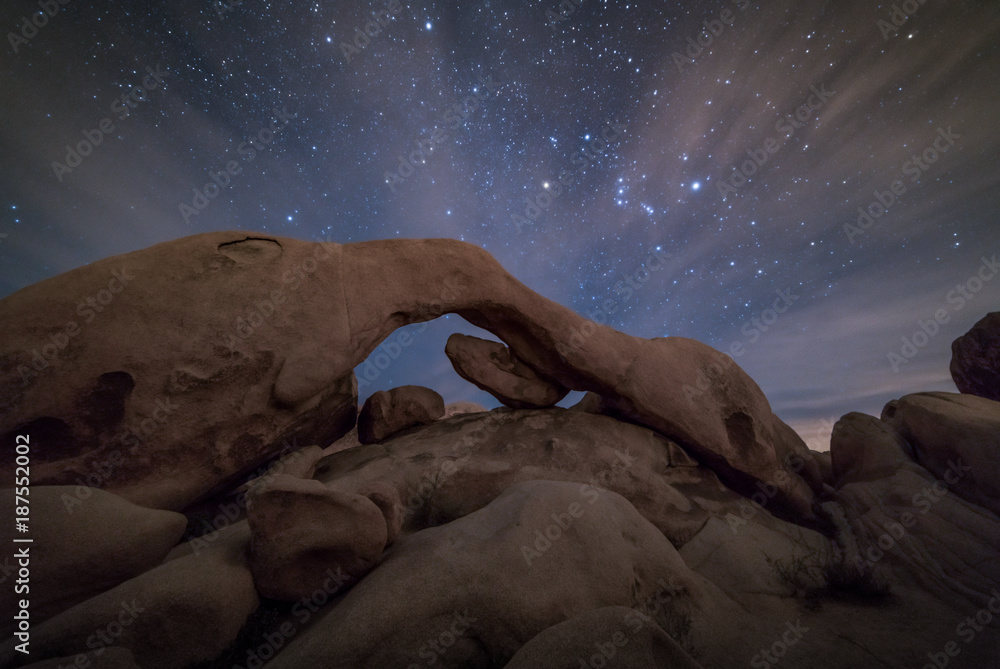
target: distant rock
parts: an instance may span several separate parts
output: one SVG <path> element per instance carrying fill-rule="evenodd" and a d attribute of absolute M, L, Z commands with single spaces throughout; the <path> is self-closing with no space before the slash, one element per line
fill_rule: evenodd
<path fill-rule="evenodd" d="M 1000 514 L 1000 402 L 972 395 L 937 392 L 909 394 L 886 404 L 881 417 L 912 445 L 915 461 L 944 482 L 948 488 L 967 500 Z"/>
<path fill-rule="evenodd" d="M 445 405 L 445 412 L 443 418 L 470 413 L 478 413 L 488 411 L 485 407 L 477 403 L 469 401 L 461 401 L 450 403 Z"/>
<path fill-rule="evenodd" d="M 912 460 L 912 450 L 906 440 L 888 424 L 872 416 L 852 411 L 836 422 L 831 438 L 832 475 L 836 488 L 849 483 L 871 481 L 888 477 L 896 473 L 904 463 Z"/>
<path fill-rule="evenodd" d="M 31 554 L 30 604 L 33 624 L 37 624 L 87 599 L 157 566 L 177 543 L 185 530 L 188 521 L 182 514 L 142 508 L 104 490 L 79 486 L 32 486 L 29 491 Z M 0 491 L 0 514 L 13 522 L 15 502 L 14 489 L 7 488 Z M 12 612 L 19 597 L 12 586 L 0 588 L 0 608 Z M 13 620 L 7 615 L 2 622 L 3 636 L 9 636 L 13 630 Z"/>
<path fill-rule="evenodd" d="M 456 333 L 449 337 L 445 351 L 456 372 L 465 379 L 491 394 L 506 406 L 517 409 L 533 409 L 553 406 L 567 395 L 568 389 L 557 382 L 543 376 L 513 355 L 507 347 L 501 343 Z"/>
<path fill-rule="evenodd" d="M 247 494 L 247 518 L 251 534 L 250 564 L 257 590 L 265 597 L 290 601 L 307 597 L 317 589 L 328 576 L 331 569 L 352 582 L 366 573 L 373 567 L 387 543 L 387 526 L 380 507 L 367 497 L 331 489 L 318 481 L 277 474 L 250 488 Z"/>
<path fill-rule="evenodd" d="M 950 366 L 951 375 L 959 391 L 993 400 L 1000 401 L 1000 312 L 992 312 L 976 323 L 969 332 L 952 342 L 952 358 Z"/>
<path fill-rule="evenodd" d="M 367 399 L 358 417 L 358 438 L 361 444 L 377 443 L 402 430 L 430 423 L 444 416 L 444 402 L 440 395 L 431 389 L 414 385 L 395 387 L 388 391 L 377 391 Z"/>

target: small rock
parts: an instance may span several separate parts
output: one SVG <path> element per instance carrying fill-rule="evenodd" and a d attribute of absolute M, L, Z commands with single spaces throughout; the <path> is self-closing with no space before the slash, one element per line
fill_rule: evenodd
<path fill-rule="evenodd" d="M 257 589 L 264 597 L 292 601 L 308 596 L 318 588 L 331 569 L 352 579 L 360 578 L 374 566 L 386 545 L 388 533 L 387 523 L 379 506 L 367 497 L 328 488 L 318 481 L 279 474 L 271 478 L 267 483 L 252 487 L 247 496 L 248 522 L 252 533 L 250 563 Z"/>
<path fill-rule="evenodd" d="M 444 403 L 442 397 L 431 389 L 414 385 L 408 385 L 374 393 L 367 399 L 358 417 L 358 438 L 361 444 L 377 443 L 396 433 L 408 428 L 428 424 L 444 416 Z"/>
<path fill-rule="evenodd" d="M 514 356 L 504 344 L 456 333 L 449 337 L 445 351 L 457 373 L 465 379 L 491 394 L 506 406 L 516 409 L 550 408 L 566 396 L 568 389 L 556 381 L 544 376 Z"/>

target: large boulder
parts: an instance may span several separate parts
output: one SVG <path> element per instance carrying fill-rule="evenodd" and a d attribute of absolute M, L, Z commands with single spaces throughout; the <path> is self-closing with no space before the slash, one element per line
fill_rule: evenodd
<path fill-rule="evenodd" d="M 874 480 L 891 476 L 897 472 L 902 464 L 912 459 L 912 450 L 906 440 L 889 425 L 873 416 L 857 412 L 852 412 L 842 417 L 835 425 L 831 438 L 832 479 L 837 487 L 848 483 Z"/>
<path fill-rule="evenodd" d="M 29 489 L 31 544 L 23 544 L 30 552 L 30 605 L 33 624 L 37 624 L 82 601 L 157 566 L 180 539 L 187 524 L 186 518 L 180 513 L 142 508 L 104 490 L 80 486 L 34 486 Z M 0 489 L 0 514 L 13 522 L 15 502 L 14 489 Z M 15 611 L 15 602 L 22 598 L 13 587 L 3 587 L 0 591 L 0 607 L 5 611 Z M 9 636 L 13 629 L 13 620 L 6 616 L 2 623 L 2 636 Z"/>
<path fill-rule="evenodd" d="M 306 597 L 317 589 L 331 568 L 353 581 L 362 576 L 372 568 L 386 546 L 388 533 L 387 523 L 379 506 L 367 497 L 334 490 L 315 480 L 298 478 L 287 474 L 277 474 L 251 487 L 247 495 L 247 518 L 251 533 L 250 563 L 257 589 L 264 597 L 292 601 Z"/>
<path fill-rule="evenodd" d="M 445 668 L 504 666 L 523 645 L 550 627 L 594 609 L 614 606 L 634 608 L 662 627 L 676 629 L 684 642 L 699 645 L 709 642 L 718 647 L 752 634 L 753 618 L 687 568 L 670 543 L 621 496 L 595 487 L 566 482 L 530 481 L 514 485 L 483 509 L 441 527 L 425 530 L 400 540 L 382 563 L 312 625 L 294 638 L 269 665 L 274 669 L 316 666 L 357 669 L 411 666 L 415 661 Z"/>
<path fill-rule="evenodd" d="M 86 653 L 91 650 L 113 645 L 131 651 L 136 664 L 144 669 L 174 669 L 196 665 L 213 660 L 232 644 L 246 621 L 259 605 L 247 559 L 249 532 L 245 523 L 239 523 L 220 533 L 218 540 L 201 550 L 195 547 L 180 551 L 161 565 L 85 601 L 31 628 L 31 657 L 25 656 L 13 649 L 17 640 L 11 640 L 0 646 L 0 667 L 19 667 L 31 662 Z"/>
<path fill-rule="evenodd" d="M 912 445 L 916 462 L 932 473 L 949 489 L 961 496 L 1000 515 L 1000 402 L 972 395 L 937 392 L 911 394 L 886 404 L 881 417 Z"/>
<path fill-rule="evenodd" d="M 486 506 L 512 484 L 535 479 L 570 481 L 615 491 L 630 500 L 646 518 L 677 545 L 681 545 L 704 525 L 710 514 L 705 507 L 709 498 L 727 491 L 712 472 L 696 464 L 681 448 L 650 429 L 602 416 L 581 413 L 559 408 L 516 411 L 503 408 L 486 413 L 459 415 L 381 442 L 331 454 L 318 465 L 315 477 L 335 489 L 371 497 L 374 484 L 393 488 L 402 502 L 401 521 L 403 535 L 452 521 Z M 780 506 L 780 500 L 773 499 L 768 508 Z"/>
<path fill-rule="evenodd" d="M 435 390 L 415 385 L 407 385 L 394 388 L 388 391 L 377 391 L 367 399 L 358 417 L 358 438 L 361 444 L 376 443 L 402 430 L 431 423 L 444 415 L 445 409 L 442 397 Z"/>
<path fill-rule="evenodd" d="M 823 489 L 819 473 L 800 438 L 774 415 L 759 387 L 728 357 L 703 344 L 682 338 L 643 340 L 596 324 L 535 293 L 515 279 L 482 249 L 454 240 L 388 240 L 345 245 L 304 242 L 262 234 L 213 231 L 93 263 L 20 290 L 0 302 L 0 396 L 9 399 L 0 415 L 1 475 L 12 475 L 9 443 L 19 432 L 32 432 L 45 446 L 32 461 L 35 484 L 63 484 L 93 475 L 103 488 L 150 507 L 180 509 L 235 481 L 281 451 L 286 440 L 327 445 L 350 429 L 356 416 L 354 367 L 398 327 L 454 312 L 502 339 L 515 359 L 569 389 L 593 391 L 617 405 L 622 414 L 680 443 L 745 495 L 759 484 L 774 487 L 790 512 L 806 521 L 814 516 L 813 497 Z"/>
<path fill-rule="evenodd" d="M 632 608 L 616 606 L 591 610 L 547 629 L 525 644 L 503 669 L 576 669 L 608 666 L 635 669 L 701 669 L 701 665 L 696 662 L 681 648 L 679 644 L 648 616 Z"/>
<path fill-rule="evenodd" d="M 952 357 L 950 365 L 950 372 L 956 386 L 960 392 L 976 395 L 1000 402 L 1000 312 L 992 312 L 980 320 L 964 335 L 952 342 Z"/>
<path fill-rule="evenodd" d="M 465 379 L 491 394 L 506 406 L 517 409 L 543 408 L 553 406 L 567 395 L 568 389 L 552 379 L 546 378 L 517 358 L 501 343 L 457 333 L 450 336 L 447 342 L 445 352 L 457 373 Z"/>

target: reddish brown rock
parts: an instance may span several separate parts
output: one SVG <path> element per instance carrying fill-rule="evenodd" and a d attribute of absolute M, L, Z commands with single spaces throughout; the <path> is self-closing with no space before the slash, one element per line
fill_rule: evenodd
<path fill-rule="evenodd" d="M 395 387 L 388 391 L 377 391 L 367 399 L 358 417 L 358 438 L 361 444 L 377 443 L 404 429 L 428 424 L 444 416 L 444 402 L 440 395 L 431 389 L 414 385 Z"/>
<path fill-rule="evenodd" d="M 803 441 L 773 414 L 760 388 L 727 356 L 694 341 L 678 338 L 644 340 L 596 324 L 530 290 L 510 275 L 485 250 L 454 240 L 390 240 L 344 245 L 310 243 L 258 234 L 225 232 L 196 235 L 94 263 L 23 289 L 0 302 L 0 397 L 10 398 L 0 416 L 0 439 L 10 441 L 19 431 L 30 430 L 46 445 L 33 462 L 34 483 L 59 484 L 93 476 L 94 484 L 150 507 L 180 509 L 233 482 L 278 453 L 289 439 L 326 446 L 349 430 L 356 415 L 354 367 L 398 327 L 454 312 L 501 338 L 515 359 L 567 388 L 596 392 L 630 418 L 675 440 L 746 495 L 758 484 L 775 486 L 785 509 L 804 518 L 812 517 L 813 492 L 823 489 L 814 461 L 796 469 L 788 462 L 809 460 Z M 90 322 L 77 323 L 80 299 L 100 293 L 111 299 Z M 10 459 L 0 461 L 0 475 L 12 474 Z"/>
<path fill-rule="evenodd" d="M 250 488 L 247 494 L 247 518 L 251 532 L 250 563 L 257 589 L 264 597 L 292 601 L 310 596 L 329 576 L 331 571 L 352 582 L 366 573 L 374 566 L 387 543 L 387 523 L 379 506 L 367 497 L 331 489 L 318 481 L 278 474 Z"/>
<path fill-rule="evenodd" d="M 566 396 L 568 389 L 553 380 L 546 378 L 518 359 L 501 343 L 455 333 L 449 337 L 445 351 L 454 368 L 458 374 L 481 389 L 490 393 L 506 406 L 517 409 L 545 408 L 554 405 Z"/>
<path fill-rule="evenodd" d="M 993 400 L 1000 401 L 1000 312 L 993 312 L 981 319 L 964 335 L 952 342 L 952 359 L 950 365 L 951 375 L 959 391 Z"/>

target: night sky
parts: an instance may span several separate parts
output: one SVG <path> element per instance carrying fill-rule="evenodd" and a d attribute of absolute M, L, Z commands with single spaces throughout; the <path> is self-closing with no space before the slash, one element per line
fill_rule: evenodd
<path fill-rule="evenodd" d="M 814 447 L 825 451 L 832 422 L 850 410 L 878 414 L 886 401 L 913 391 L 955 390 L 948 372 L 951 342 L 1000 303 L 1000 216 L 1000 4 L 993 0 L 911 0 L 895 3 L 808 0 L 685 2 L 538 1 L 376 2 L 179 1 L 171 3 L 3 0 L 0 17 L 0 256 L 0 296 L 94 260 L 207 230 L 256 230 L 303 239 L 348 242 L 387 238 L 454 237 L 484 247 L 525 284 L 559 303 L 635 336 L 689 336 L 729 353 L 762 387 L 776 411 Z M 497 402 L 455 375 L 443 352 L 448 333 L 479 331 L 453 315 L 414 330 L 413 344 L 360 393 L 407 383 L 431 386 L 449 401 Z"/>

